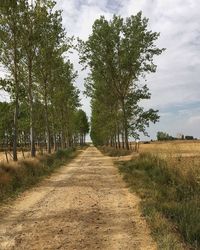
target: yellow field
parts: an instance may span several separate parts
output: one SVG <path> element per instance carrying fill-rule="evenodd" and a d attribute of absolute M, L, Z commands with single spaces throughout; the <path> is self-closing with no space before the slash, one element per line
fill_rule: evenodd
<path fill-rule="evenodd" d="M 184 172 L 189 170 L 190 171 L 194 171 L 200 173 L 200 140 L 192 141 L 181 141 L 176 140 L 178 141 L 162 142 L 152 142 L 148 144 L 145 144 L 141 142 L 139 146 L 139 153 L 149 153 L 157 155 L 161 158 L 163 158 L 167 160 L 169 166 L 178 168 Z"/>
<path fill-rule="evenodd" d="M 181 141 L 176 140 L 178 141 L 162 142 L 152 142 L 149 144 L 140 143 L 139 150 L 139 152 L 149 152 L 157 154 L 173 154 L 179 156 L 179 154 L 182 156 L 186 157 L 189 156 L 200 156 L 200 140 L 192 141 Z"/>

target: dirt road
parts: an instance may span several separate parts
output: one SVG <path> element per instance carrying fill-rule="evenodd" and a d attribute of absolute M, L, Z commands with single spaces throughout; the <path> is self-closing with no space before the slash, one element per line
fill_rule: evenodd
<path fill-rule="evenodd" d="M 64 166 L 49 178 L 45 180 L 38 186 L 22 194 L 14 203 L 9 206 L 2 208 L 0 212 L 0 249 L 21 249 L 35 250 L 46 249 L 63 249 L 70 250 L 76 249 L 80 250 L 85 249 L 106 249 L 113 250 L 118 249 L 145 250 L 156 249 L 155 243 L 152 240 L 145 222 L 140 213 L 138 207 L 139 199 L 130 193 L 119 175 L 110 158 L 103 156 L 95 147 L 89 147 L 67 166 Z"/>

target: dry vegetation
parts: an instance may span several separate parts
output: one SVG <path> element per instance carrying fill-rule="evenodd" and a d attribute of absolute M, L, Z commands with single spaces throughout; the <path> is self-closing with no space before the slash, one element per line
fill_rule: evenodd
<path fill-rule="evenodd" d="M 200 140 L 187 141 L 177 140 L 178 141 L 160 142 L 153 142 L 145 144 L 143 143 L 140 144 L 140 148 L 139 149 L 140 153 L 144 153 L 148 152 L 155 154 L 159 154 L 163 156 L 168 156 L 170 155 L 179 156 L 179 155 L 188 157 L 191 156 L 200 156 Z"/>
<path fill-rule="evenodd" d="M 77 151 L 71 148 L 64 150 L 60 150 L 53 154 L 38 155 L 36 158 L 29 158 L 21 160 L 17 162 L 11 161 L 8 164 L 4 161 L 0 162 L 0 203 L 6 200 L 10 197 L 14 197 L 20 192 L 24 191 L 27 188 L 35 184 L 45 176 L 49 175 L 52 172 L 58 167 L 64 164 L 67 160 L 71 159 L 77 155 Z"/>
<path fill-rule="evenodd" d="M 8 150 L 7 151 L 7 158 L 6 155 L 5 151 L 1 150 L 0 151 L 0 163 L 7 163 L 5 162 L 9 163 L 13 161 L 13 155 L 12 151 Z M 18 160 L 24 160 L 30 158 L 31 156 L 30 150 L 28 148 L 25 150 L 23 150 L 23 152 L 18 149 Z M 36 156 L 40 156 L 43 155 L 48 154 L 48 152 L 46 148 L 41 148 L 43 149 L 37 148 L 36 149 L 36 153 L 35 151 Z M 55 151 L 52 147 L 50 152 L 55 153 Z"/>
<path fill-rule="evenodd" d="M 118 149 L 108 146 L 99 146 L 98 149 L 104 154 L 108 156 L 115 157 L 124 156 L 131 155 L 132 152 L 130 150 L 122 149 Z"/>
<path fill-rule="evenodd" d="M 141 206 L 144 214 L 151 227 L 153 236 L 155 237 L 158 243 L 159 249 L 200 249 L 200 215 L 199 211 L 200 207 L 200 141 L 176 141 L 172 142 L 165 142 L 161 143 L 155 142 L 148 144 L 140 144 L 139 155 L 132 160 L 120 164 L 120 170 L 124 175 L 125 180 L 127 181 L 133 191 L 138 193 L 142 200 Z"/>
<path fill-rule="evenodd" d="M 141 154 L 146 153 L 150 153 L 150 154 L 158 157 L 167 161 L 168 163 L 168 167 L 176 168 L 178 170 L 184 174 L 191 174 L 193 173 L 197 178 L 199 177 L 200 179 L 200 141 L 198 140 L 196 141 L 184 141 L 162 142 L 155 142 L 148 144 L 141 144 L 140 146 L 139 153 Z"/>

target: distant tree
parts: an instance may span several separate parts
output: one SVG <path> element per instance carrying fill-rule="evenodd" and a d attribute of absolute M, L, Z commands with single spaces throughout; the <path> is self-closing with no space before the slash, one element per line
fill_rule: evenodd
<path fill-rule="evenodd" d="M 80 107 L 79 96 L 79 92 L 74 85 L 75 80 L 77 75 L 74 71 L 73 66 L 69 61 L 64 62 L 64 61 L 61 57 L 54 66 L 52 77 L 52 82 L 50 90 L 48 94 L 51 105 L 48 105 L 48 107 L 52 116 L 52 123 L 54 138 L 56 137 L 56 134 L 60 134 L 61 144 L 62 149 L 65 145 L 71 146 L 74 142 L 73 138 L 76 133 L 75 126 L 76 128 L 76 123 L 74 118 L 76 115 L 77 108 Z"/>
<path fill-rule="evenodd" d="M 164 132 L 159 131 L 158 133 L 157 131 L 157 140 L 161 141 L 172 140 L 177 139 L 175 138 L 172 136 L 171 136 L 168 134 Z"/>
<path fill-rule="evenodd" d="M 158 133 L 157 131 L 157 140 L 159 141 L 166 140 L 169 136 L 167 133 L 159 131 Z"/>
<path fill-rule="evenodd" d="M 84 145 L 86 141 L 86 134 L 89 133 L 89 124 L 88 119 L 85 112 L 83 110 L 79 109 L 76 113 L 75 122 L 75 126 L 77 134 L 78 134 L 80 145 Z"/>

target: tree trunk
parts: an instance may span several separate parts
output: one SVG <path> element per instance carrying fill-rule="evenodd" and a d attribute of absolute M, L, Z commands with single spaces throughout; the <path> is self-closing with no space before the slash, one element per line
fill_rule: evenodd
<path fill-rule="evenodd" d="M 62 128 L 61 135 L 61 148 L 64 149 L 65 147 L 65 138 L 64 133 Z"/>
<path fill-rule="evenodd" d="M 54 152 L 58 151 L 57 150 L 57 144 L 56 135 L 55 133 L 53 137 L 54 143 Z"/>
<path fill-rule="evenodd" d="M 53 143 L 54 151 L 55 153 L 58 149 L 57 135 L 56 128 L 56 118 L 55 113 L 56 111 L 54 106 L 52 113 L 53 118 L 52 116 L 53 123 L 52 126 L 53 124 Z"/>
<path fill-rule="evenodd" d="M 117 134 L 118 148 L 120 149 L 121 148 L 120 139 L 120 133 L 119 128 L 118 126 Z"/>
<path fill-rule="evenodd" d="M 47 95 L 47 80 L 45 80 L 44 83 L 44 95 L 45 111 L 45 121 L 46 125 L 47 139 L 47 150 L 48 154 L 51 154 L 51 139 L 50 130 L 49 119 L 48 110 Z"/>
<path fill-rule="evenodd" d="M 21 136 L 21 140 L 20 141 L 22 154 L 22 155 L 25 160 L 24 148 L 24 144 L 23 140 L 24 142 L 23 137 L 23 133 Z"/>
<path fill-rule="evenodd" d="M 126 112 L 124 100 L 122 100 L 122 104 L 123 118 L 124 132 L 124 140 L 126 149 L 129 150 L 129 146 L 128 135 L 128 126 Z"/>
<path fill-rule="evenodd" d="M 7 150 L 8 148 L 8 138 L 6 134 L 6 140 L 5 153 L 7 163 L 9 163 Z"/>
<path fill-rule="evenodd" d="M 63 150 L 66 146 L 66 139 L 65 128 L 64 113 L 63 107 L 61 107 L 61 121 L 62 119 L 61 124 L 61 146 Z"/>
<path fill-rule="evenodd" d="M 15 90 L 15 103 L 14 120 L 14 124 L 13 147 L 13 160 L 16 161 L 18 160 L 17 154 L 17 150 L 18 134 L 18 124 L 19 106 L 19 84 L 18 80 L 17 63 L 17 45 L 16 36 L 14 33 L 14 72 Z"/>
<path fill-rule="evenodd" d="M 17 153 L 17 149 L 18 133 L 18 97 L 16 97 L 15 104 L 14 119 L 14 129 L 13 133 L 14 131 L 13 140 L 13 160 L 16 161 L 18 160 Z"/>
<path fill-rule="evenodd" d="M 29 84 L 28 88 L 29 98 L 29 105 L 30 121 L 30 136 L 31 152 L 31 157 L 35 157 L 36 151 L 35 147 L 34 128 L 34 110 L 33 105 L 32 84 L 32 59 L 29 59 L 28 71 L 28 78 Z"/>
<path fill-rule="evenodd" d="M 117 137 L 115 132 L 114 137 L 114 145 L 116 149 L 118 148 L 117 141 Z"/>

